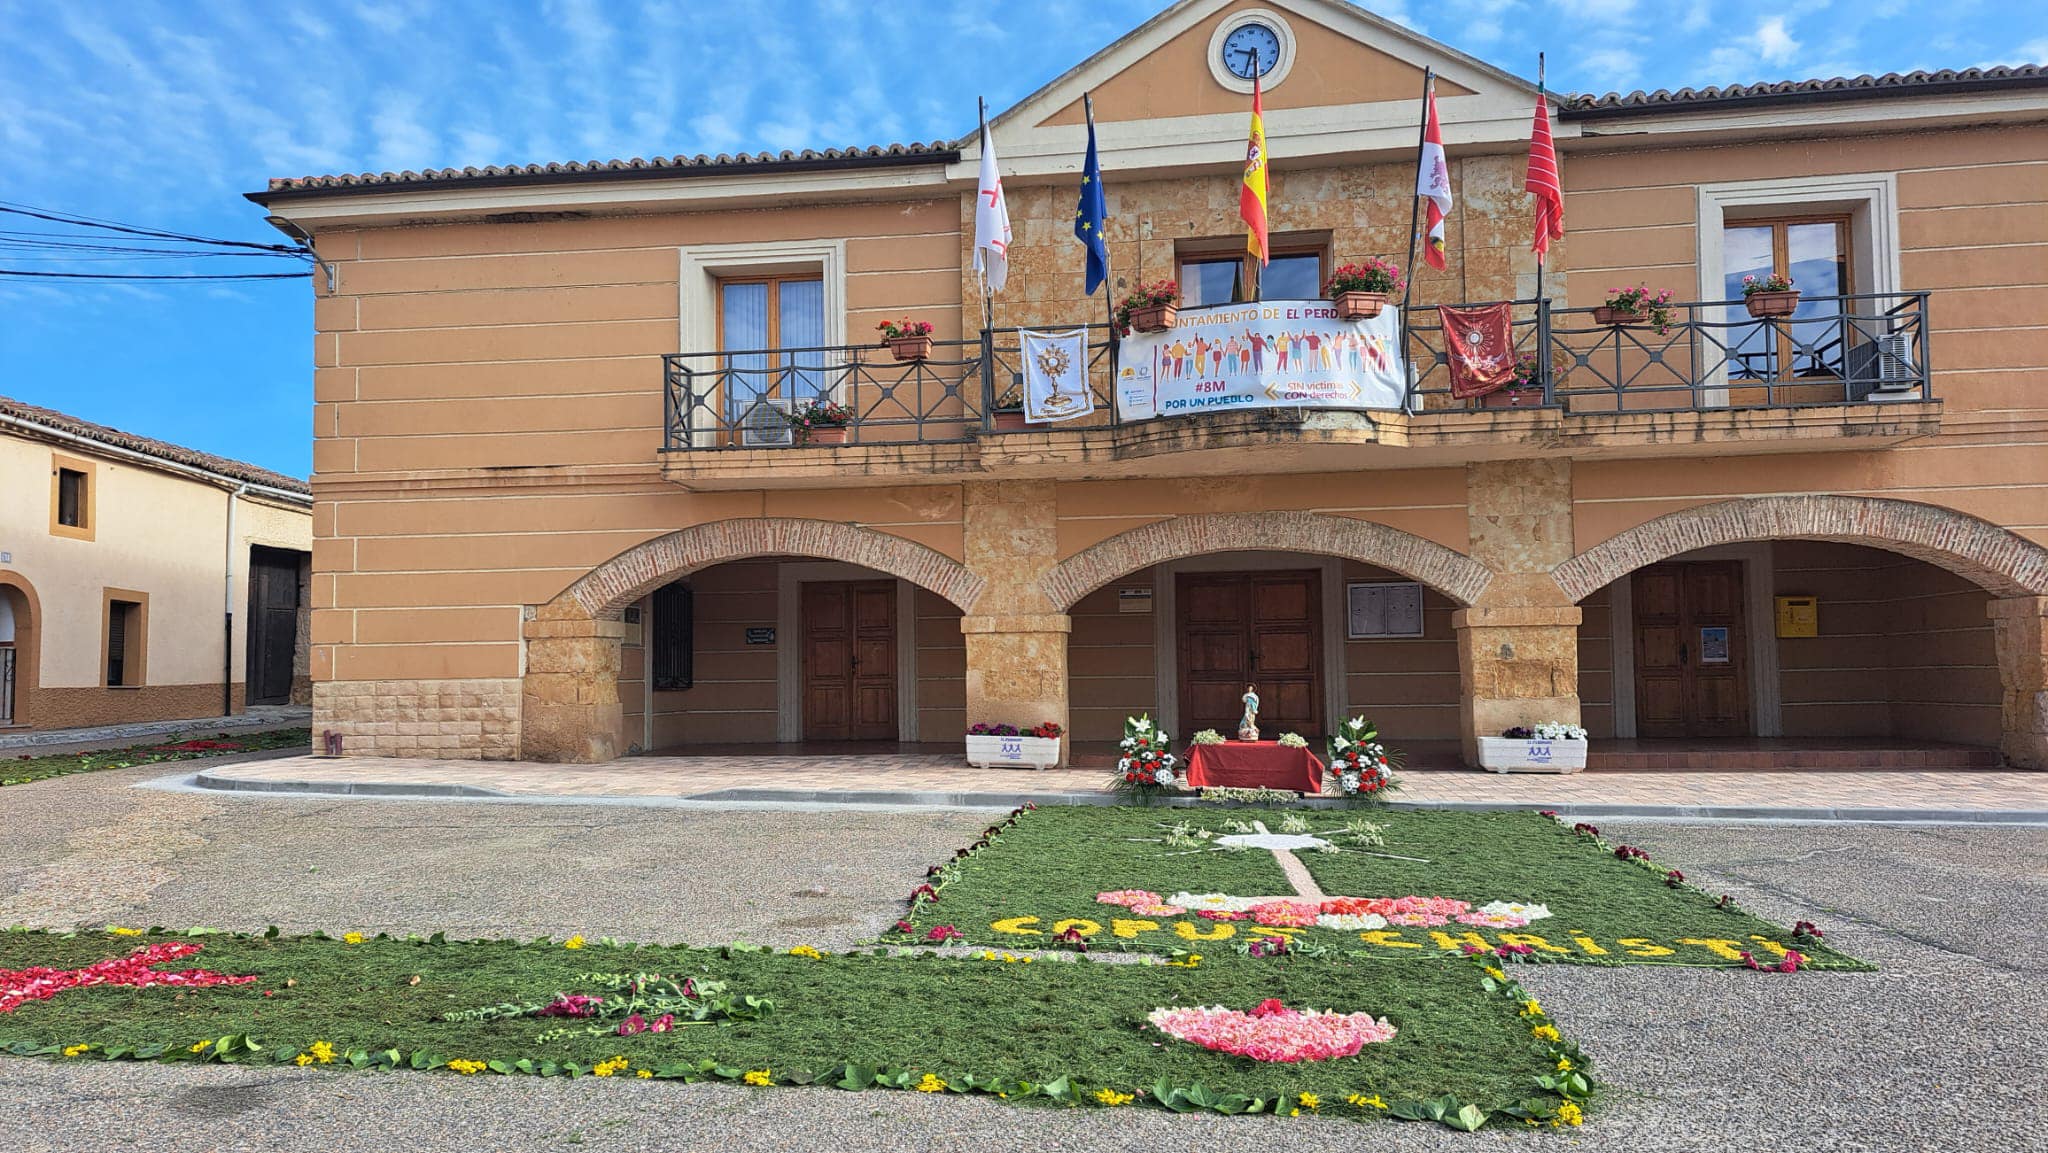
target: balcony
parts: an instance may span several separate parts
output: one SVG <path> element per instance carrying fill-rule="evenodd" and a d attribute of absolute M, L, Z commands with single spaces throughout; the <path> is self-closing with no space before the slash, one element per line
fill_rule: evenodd
<path fill-rule="evenodd" d="M 1557 453 L 1588 457 L 1861 450 L 1934 435 L 1940 426 L 1928 356 L 1926 292 L 1807 298 L 1790 319 L 1751 318 L 1739 300 L 1675 304 L 1668 326 L 1597 324 L 1593 309 L 1563 308 L 1532 300 L 1510 302 L 1516 348 L 1536 360 L 1542 386 L 1506 408 L 1453 398 L 1436 309 L 1411 308 L 1405 330 L 1410 382 L 1405 407 L 1396 410 L 1270 409 L 1124 421 L 1116 414 L 1111 385 L 1117 349 L 1106 324 L 1087 325 L 1093 414 L 1059 424 L 1022 426 L 1011 412 L 1023 382 L 1017 328 L 988 329 L 974 339 L 936 342 L 928 360 L 900 363 L 880 346 L 836 346 L 665 355 L 664 476 L 693 490 L 912 483 L 937 478 L 1183 476 L 1426 467 Z M 785 414 L 810 399 L 829 399 L 849 408 L 852 420 L 827 443 L 792 430 Z"/>

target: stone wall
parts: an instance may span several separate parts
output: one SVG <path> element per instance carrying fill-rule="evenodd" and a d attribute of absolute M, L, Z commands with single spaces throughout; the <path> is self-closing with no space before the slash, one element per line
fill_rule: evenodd
<path fill-rule="evenodd" d="M 1475 463 L 1468 468 L 1468 512 L 1471 558 L 1495 573 L 1478 602 L 1454 616 L 1460 642 L 1465 754 L 1475 764 L 1478 736 L 1497 736 L 1503 729 L 1552 721 L 1579 724 L 1577 632 L 1582 610 L 1566 599 L 1550 571 L 1570 558 L 1573 550 L 1571 463 L 1568 458 Z"/>
<path fill-rule="evenodd" d="M 318 681 L 313 686 L 313 746 L 317 752 L 323 745 L 323 733 L 332 732 L 342 735 L 344 755 L 362 756 L 421 757 L 440 759 L 515 759 L 520 753 L 521 715 L 521 681 L 511 678 L 385 681 Z"/>
<path fill-rule="evenodd" d="M 975 482 L 965 486 L 966 567 L 985 584 L 971 614 L 961 618 L 966 650 L 965 698 L 967 723 L 1008 723 L 1027 728 L 1050 720 L 1068 728 L 1067 648 L 1071 619 L 1050 601 L 1041 582 L 1057 557 L 1057 485 L 1050 481 Z"/>

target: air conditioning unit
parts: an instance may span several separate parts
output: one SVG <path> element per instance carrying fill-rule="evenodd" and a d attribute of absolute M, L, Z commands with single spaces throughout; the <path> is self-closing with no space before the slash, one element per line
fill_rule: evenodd
<path fill-rule="evenodd" d="M 737 423 L 742 447 L 783 447 L 793 444 L 793 431 L 786 417 L 791 408 L 788 401 L 765 399 L 757 400 L 745 409 Z"/>
<path fill-rule="evenodd" d="M 1919 375 L 1913 362 L 1913 348 L 1911 334 L 1907 332 L 1895 332 L 1876 337 L 1877 392 L 1909 390 L 1919 385 Z"/>

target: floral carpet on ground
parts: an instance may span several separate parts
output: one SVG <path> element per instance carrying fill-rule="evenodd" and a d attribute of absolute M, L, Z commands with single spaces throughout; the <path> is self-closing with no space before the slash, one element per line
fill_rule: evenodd
<path fill-rule="evenodd" d="M 1569 825 L 1538 813 L 1389 810 L 1315 810 L 1074 806 L 1038 809 L 932 870 L 890 940 L 919 941 L 944 928 L 949 939 L 1002 948 L 1059 946 L 1167 953 L 1270 953 L 1276 939 L 1294 951 L 1332 950 L 1403 962 L 1503 949 L 1535 961 L 1772 969 L 1868 969 L 1868 965 L 1828 947 L 1813 926 L 1779 927 L 1686 880 L 1683 871 L 1626 844 L 1609 843 L 1593 825 Z"/>

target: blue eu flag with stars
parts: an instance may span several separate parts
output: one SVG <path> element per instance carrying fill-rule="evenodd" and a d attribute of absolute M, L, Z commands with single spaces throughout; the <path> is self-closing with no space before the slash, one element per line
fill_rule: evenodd
<path fill-rule="evenodd" d="M 1088 145 L 1074 227 L 1075 234 L 1086 250 L 1086 267 L 1085 284 L 1086 294 L 1092 295 L 1108 276 L 1109 259 L 1104 230 L 1107 215 L 1092 112 L 1092 99 L 1084 98 L 1087 115 Z"/>

